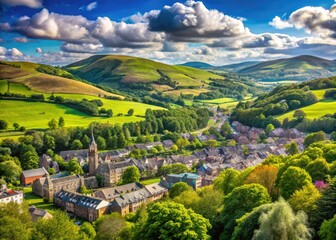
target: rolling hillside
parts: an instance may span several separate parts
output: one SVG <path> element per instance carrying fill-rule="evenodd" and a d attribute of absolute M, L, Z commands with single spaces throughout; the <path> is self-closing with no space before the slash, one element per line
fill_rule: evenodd
<path fill-rule="evenodd" d="M 143 84 L 154 83 L 158 83 L 162 85 L 169 85 L 183 87 L 200 87 L 208 83 L 210 78 L 223 79 L 223 77 L 201 70 L 183 66 L 174 66 L 161 63 L 146 59 L 127 56 L 107 55 L 96 55 L 64 67 L 71 73 L 89 81 L 117 88 L 125 88 L 132 84 L 138 83 Z M 160 77 L 166 80 L 159 81 Z"/>
<path fill-rule="evenodd" d="M 46 93 L 73 93 L 81 94 L 97 96 L 115 96 L 122 99 L 125 97 L 110 93 L 91 85 L 80 81 L 59 76 L 52 75 L 44 73 L 38 71 L 39 67 L 43 65 L 27 62 L 0 62 L 0 79 L 9 81 L 9 82 L 22 84 L 31 89 L 37 92 Z M 60 71 L 59 75 L 71 76 L 72 75 L 63 70 L 58 70 Z M 51 69 L 57 69 L 50 66 L 47 66 Z"/>
<path fill-rule="evenodd" d="M 237 73 L 250 76 L 259 81 L 273 82 L 274 81 L 305 81 L 323 77 L 328 77 L 332 76 L 336 74 L 336 62 L 329 60 L 312 56 L 303 55 L 296 57 L 263 62 L 238 70 Z"/>

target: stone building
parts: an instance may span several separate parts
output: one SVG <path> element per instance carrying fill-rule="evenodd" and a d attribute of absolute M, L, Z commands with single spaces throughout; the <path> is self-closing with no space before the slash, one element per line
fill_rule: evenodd
<path fill-rule="evenodd" d="M 104 188 L 94 192 L 94 196 L 105 200 L 107 201 L 111 201 L 121 195 L 136 191 L 140 190 L 143 186 L 139 183 L 138 182 L 134 183 L 131 183 L 111 188 Z"/>
<path fill-rule="evenodd" d="M 29 185 L 35 181 L 37 179 L 45 177 L 49 174 L 48 173 L 44 167 L 40 167 L 42 168 L 27 170 L 22 172 L 22 173 L 20 177 L 20 181 L 21 185 L 25 186 Z"/>
<path fill-rule="evenodd" d="M 138 166 L 139 165 L 137 161 L 133 159 L 123 160 L 125 161 L 115 162 L 109 162 L 101 163 L 98 167 L 96 173 L 97 174 L 101 176 L 103 180 L 103 186 L 108 187 L 116 185 L 121 179 L 122 175 L 127 168 L 127 167 L 134 166 Z"/>
<path fill-rule="evenodd" d="M 53 200 L 55 194 L 56 194 L 63 190 L 68 191 L 79 191 L 79 187 L 84 186 L 84 179 L 82 176 L 76 175 L 62 177 L 56 178 L 51 178 L 48 174 L 48 176 L 43 178 L 37 179 L 33 182 L 32 187 L 32 189 L 33 193 L 39 196 L 49 200 Z"/>
<path fill-rule="evenodd" d="M 96 220 L 104 214 L 109 212 L 109 202 L 105 201 L 105 200 L 80 194 L 78 193 L 63 190 L 55 194 L 54 200 L 54 204 L 59 207 L 60 207 L 68 212 L 75 214 L 76 216 L 92 222 Z"/>
<path fill-rule="evenodd" d="M 142 204 L 145 204 L 150 203 L 159 199 L 163 197 L 166 192 L 167 194 L 168 190 L 168 189 L 160 183 L 156 183 L 145 186 L 144 187 L 144 188 L 124 194 L 122 194 L 119 196 L 114 198 L 110 205 L 111 207 L 111 211 L 120 213 L 123 216 L 131 212 L 134 212 L 141 207 Z"/>
<path fill-rule="evenodd" d="M 40 158 L 39 162 L 38 164 L 40 168 L 44 167 L 46 170 L 50 170 L 48 169 L 52 168 L 56 171 L 54 172 L 57 173 L 59 172 L 59 164 L 55 161 L 53 161 L 49 155 L 45 154 L 43 154 Z"/>

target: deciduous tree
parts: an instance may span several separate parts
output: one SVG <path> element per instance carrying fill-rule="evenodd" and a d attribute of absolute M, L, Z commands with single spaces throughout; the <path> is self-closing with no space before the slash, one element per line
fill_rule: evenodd
<path fill-rule="evenodd" d="M 122 175 L 122 183 L 125 184 L 137 182 L 140 180 L 141 175 L 138 168 L 135 166 L 129 166 L 131 167 L 127 167 L 125 171 Z"/>
<path fill-rule="evenodd" d="M 181 204 L 170 202 L 158 202 L 148 207 L 148 218 L 143 227 L 138 239 L 145 239 L 149 240 L 160 239 L 184 239 L 195 240 L 202 239 L 206 240 L 211 238 L 207 234 L 208 228 L 209 230 L 211 226 L 209 221 L 200 215 L 195 213 L 192 209 L 187 209 Z"/>
<path fill-rule="evenodd" d="M 291 166 L 282 174 L 279 185 L 280 189 L 280 194 L 286 199 L 288 199 L 295 191 L 300 189 L 303 187 L 312 183 L 312 180 L 310 176 L 305 170 L 298 167 L 295 167 Z"/>
<path fill-rule="evenodd" d="M 174 184 L 173 185 L 170 190 L 169 193 L 170 198 L 174 198 L 178 196 L 182 193 L 186 191 L 192 191 L 192 189 L 187 183 L 183 182 L 179 182 Z"/>
<path fill-rule="evenodd" d="M 307 227 L 308 221 L 307 215 L 304 212 L 300 211 L 296 214 L 293 211 L 289 205 L 285 200 L 281 199 L 279 201 L 272 204 L 272 209 L 266 213 L 262 214 L 259 219 L 260 225 L 259 229 L 254 232 L 253 240 L 262 240 L 269 239 L 267 240 L 290 239 L 312 239 L 311 230 Z"/>

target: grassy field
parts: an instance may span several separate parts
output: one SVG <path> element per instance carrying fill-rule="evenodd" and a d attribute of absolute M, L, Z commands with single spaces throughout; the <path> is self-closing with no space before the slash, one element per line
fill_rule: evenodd
<path fill-rule="evenodd" d="M 159 107 L 141 103 L 106 99 L 95 96 L 82 94 L 59 93 L 55 93 L 54 96 L 61 96 L 68 99 L 80 100 L 85 99 L 89 100 L 100 99 L 103 103 L 103 108 L 108 109 L 112 109 L 115 117 L 111 118 L 101 117 L 94 117 L 81 112 L 69 107 L 62 105 L 50 103 L 9 100 L 0 100 L 0 119 L 3 119 L 7 121 L 9 125 L 9 130 L 13 129 L 12 125 L 16 122 L 28 129 L 34 129 L 47 128 L 47 123 L 53 118 L 57 119 L 62 116 L 66 122 L 66 126 L 85 126 L 94 121 L 100 122 L 119 123 L 139 121 L 142 120 L 147 108 L 158 109 L 164 109 Z M 28 96 L 34 94 L 43 94 L 47 98 L 52 94 L 48 93 L 41 93 L 30 89 L 21 83 L 9 82 L 10 93 L 16 93 L 23 94 Z M 7 80 L 0 80 L 0 92 L 5 93 L 7 90 Z M 134 112 L 133 116 L 116 116 L 120 113 L 126 115 L 130 108 L 134 108 Z M 0 134 L 0 139 L 2 138 Z"/>
<path fill-rule="evenodd" d="M 232 102 L 236 102 L 238 100 L 235 98 L 221 98 L 217 99 L 207 100 L 202 100 L 202 102 L 213 104 L 220 104 Z"/>
<path fill-rule="evenodd" d="M 201 93 L 205 92 L 209 92 L 209 90 L 205 89 L 181 89 L 179 90 L 165 91 L 164 94 L 175 96 L 180 96 L 181 92 L 183 94 L 190 94 L 196 96 L 197 96 Z"/>
<path fill-rule="evenodd" d="M 14 140 L 17 140 L 24 135 L 24 132 L 21 132 L 11 131 L 9 132 L 0 132 L 0 143 L 1 143 L 3 139 L 10 138 Z"/>
<path fill-rule="evenodd" d="M 41 197 L 37 196 L 33 193 L 32 194 L 32 189 L 31 187 L 27 187 L 23 189 L 24 194 L 24 198 L 27 202 L 28 201 L 29 206 L 33 205 L 39 208 L 46 210 L 50 213 L 53 214 L 54 210 L 58 209 L 51 203 L 45 203 Z"/>
<path fill-rule="evenodd" d="M 57 119 L 62 116 L 65 120 L 66 127 L 75 126 L 86 126 L 95 121 L 105 123 L 120 123 L 140 121 L 144 119 L 140 116 L 144 116 L 146 108 L 158 109 L 162 108 L 135 102 L 131 102 L 114 100 L 104 100 L 104 107 L 108 109 L 112 107 L 115 117 L 110 118 L 104 117 L 95 117 L 85 114 L 67 106 L 50 103 L 18 101 L 12 100 L 0 100 L 0 119 L 3 119 L 7 121 L 9 125 L 9 130 L 13 129 L 12 125 L 16 122 L 28 129 L 43 129 L 48 127 L 48 122 L 53 118 Z M 115 116 L 119 113 L 126 114 L 130 108 L 135 108 L 134 116 Z"/>
<path fill-rule="evenodd" d="M 317 100 L 322 100 L 324 95 L 327 90 L 331 90 L 336 88 L 331 88 L 329 89 L 316 90 L 312 90 L 312 93 L 319 99 Z"/>
<path fill-rule="evenodd" d="M 306 118 L 312 119 L 321 117 L 329 113 L 335 113 L 336 111 L 336 100 L 326 99 L 328 100 L 322 100 L 319 102 L 306 107 L 301 108 L 306 114 Z M 278 117 L 277 119 L 281 121 L 282 121 L 286 118 L 292 119 L 293 117 L 294 111 L 292 111 Z"/>
<path fill-rule="evenodd" d="M 160 182 L 160 178 L 152 178 L 154 179 L 149 179 L 141 181 L 140 183 L 143 185 L 147 185 Z"/>

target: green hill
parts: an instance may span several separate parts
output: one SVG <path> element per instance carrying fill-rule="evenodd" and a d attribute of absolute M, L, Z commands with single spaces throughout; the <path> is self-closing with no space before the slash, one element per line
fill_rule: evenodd
<path fill-rule="evenodd" d="M 336 88 L 336 77 L 331 77 L 327 78 L 323 78 L 305 82 L 298 84 L 293 84 L 280 86 L 274 89 L 270 92 L 262 95 L 247 104 L 242 103 L 237 105 L 231 116 L 232 120 L 236 120 L 250 126 L 261 127 L 265 127 L 271 122 L 274 126 L 280 126 L 285 118 L 293 119 L 293 113 L 299 109 L 303 110 L 306 114 L 306 119 L 311 119 L 323 117 L 327 114 L 332 114 L 336 113 L 336 99 L 331 96 L 324 96 L 326 91 L 332 90 Z M 290 126 L 294 127 L 298 122 L 293 122 Z"/>
<path fill-rule="evenodd" d="M 323 77 L 329 77 L 335 75 L 336 71 L 336 62 L 329 60 L 312 56 L 305 55 L 296 57 L 262 62 L 254 65 L 243 68 L 237 71 L 237 73 L 250 76 L 259 81 L 271 82 L 282 81 L 305 81 Z"/>
<path fill-rule="evenodd" d="M 28 62 L 0 62 L 0 79 L 9 81 L 11 83 L 19 83 L 34 91 L 42 93 L 73 93 L 97 96 L 114 96 L 123 99 L 124 97 L 119 95 L 110 93 L 101 89 L 86 83 L 76 80 L 75 81 L 76 77 L 69 73 L 64 70 L 50 66 L 44 65 Z"/>
<path fill-rule="evenodd" d="M 224 79 L 221 76 L 201 70 L 183 66 L 174 66 L 161 63 L 146 59 L 128 56 L 108 55 L 96 55 L 86 59 L 76 62 L 65 67 L 65 69 L 75 75 L 94 83 L 101 84 L 119 89 L 125 89 L 130 88 L 132 84 L 137 86 L 138 89 L 140 85 L 152 84 L 167 85 L 173 88 L 180 87 L 201 87 L 209 83 L 211 78 L 216 79 Z"/>

